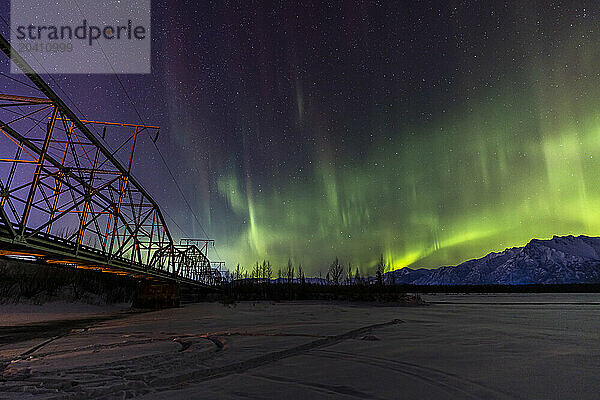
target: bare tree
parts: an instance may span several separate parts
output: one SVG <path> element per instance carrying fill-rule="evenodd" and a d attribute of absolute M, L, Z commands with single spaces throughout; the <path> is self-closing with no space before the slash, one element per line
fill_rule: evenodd
<path fill-rule="evenodd" d="M 294 278 L 294 269 L 292 264 L 291 259 L 288 259 L 287 272 L 286 276 L 288 281 L 288 284 L 290 284 L 293 282 Z"/>
<path fill-rule="evenodd" d="M 376 281 L 377 285 L 381 286 L 385 283 L 384 282 L 385 264 L 383 254 L 381 254 L 378 262 L 376 266 Z"/>
<path fill-rule="evenodd" d="M 352 283 L 352 278 L 353 280 L 352 273 L 352 267 L 350 261 L 348 264 L 348 268 L 346 274 L 346 284 L 349 285 Z"/>
<path fill-rule="evenodd" d="M 268 261 L 265 270 L 265 278 L 268 279 L 269 283 L 271 281 L 273 273 L 270 261 Z"/>
<path fill-rule="evenodd" d="M 301 264 L 299 264 L 298 269 L 298 277 L 300 280 L 300 282 L 303 286 L 305 283 L 305 277 L 304 272 L 302 268 Z"/>
<path fill-rule="evenodd" d="M 344 269 L 342 265 L 339 261 L 337 257 L 336 258 L 329 267 L 328 274 L 335 285 L 339 285 Z"/>
<path fill-rule="evenodd" d="M 264 259 L 261 268 L 261 278 L 263 281 L 266 277 L 267 273 L 267 263 Z"/>
<path fill-rule="evenodd" d="M 356 270 L 355 275 L 354 281 L 355 279 L 355 284 L 359 285 L 362 284 L 362 280 L 359 269 L 357 266 Z"/>
<path fill-rule="evenodd" d="M 396 275 L 394 274 L 394 270 L 391 262 L 388 262 L 386 266 L 386 271 L 389 272 L 386 277 L 387 284 L 390 285 L 395 285 L 396 283 Z"/>
<path fill-rule="evenodd" d="M 254 268 L 253 267 L 252 274 L 252 278 L 258 280 L 260 277 L 260 265 L 258 261 L 257 261 Z"/>

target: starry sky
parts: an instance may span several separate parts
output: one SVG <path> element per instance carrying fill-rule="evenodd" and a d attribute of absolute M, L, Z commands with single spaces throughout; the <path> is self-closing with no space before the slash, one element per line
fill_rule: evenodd
<path fill-rule="evenodd" d="M 174 237 L 205 237 L 204 231 L 216 240 L 218 252 L 209 253 L 209 258 L 225 260 L 229 267 L 267 259 L 280 266 L 290 258 L 312 275 L 324 270 L 334 257 L 368 270 L 382 254 L 393 268 L 451 265 L 538 238 L 567 234 L 600 235 L 600 44 L 599 7 L 593 2 L 473 2 L 465 1 L 409 2 L 350 1 L 338 2 L 212 2 L 155 0 L 152 4 L 152 75 L 121 75 L 124 92 L 113 75 L 55 75 L 49 83 L 81 117 L 110 121 L 139 122 L 132 100 L 144 122 L 163 127 L 157 143 L 201 224 L 197 223 L 149 139 L 142 141 L 133 172 L 162 206 Z M 8 5 L 1 5 L 0 13 L 7 18 Z M 0 70 L 7 72 L 8 65 L 4 60 Z"/>

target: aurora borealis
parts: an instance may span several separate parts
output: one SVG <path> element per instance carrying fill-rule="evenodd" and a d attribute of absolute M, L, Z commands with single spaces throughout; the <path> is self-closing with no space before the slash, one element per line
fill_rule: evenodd
<path fill-rule="evenodd" d="M 145 121 L 163 127 L 158 142 L 208 234 L 216 239 L 219 253 L 230 267 L 267 259 L 280 266 L 290 258 L 313 274 L 323 271 L 334 256 L 367 270 L 382 253 L 394 268 L 450 265 L 539 238 L 568 234 L 600 235 L 600 44 L 598 5 L 547 4 L 456 2 L 389 4 L 374 2 L 344 2 L 335 6 L 323 3 L 239 5 L 212 3 L 154 1 L 152 25 L 153 54 L 152 75 L 127 75 L 125 85 Z M 114 76 L 58 76 L 58 80 L 83 112 L 107 120 L 138 121 L 125 94 L 117 88 Z M 172 228 L 174 236 L 204 236 L 150 145 L 139 155 L 135 173 L 185 233 Z"/>

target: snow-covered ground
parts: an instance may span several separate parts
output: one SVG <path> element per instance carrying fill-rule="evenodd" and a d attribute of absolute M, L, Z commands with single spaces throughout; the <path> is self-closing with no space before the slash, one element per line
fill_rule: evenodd
<path fill-rule="evenodd" d="M 130 308 L 131 304 L 101 305 L 57 301 L 46 303 L 42 305 L 17 303 L 18 304 L 0 304 L 0 326 L 12 326 L 60 320 L 87 318 L 116 313 Z"/>
<path fill-rule="evenodd" d="M 0 381 L 0 398 L 124 398 L 138 396 L 147 399 L 191 398 L 196 399 L 478 399 L 597 399 L 600 388 L 597 371 L 600 366 L 600 343 L 599 295 L 437 295 L 426 297 L 434 304 L 423 307 L 379 307 L 311 302 L 286 303 L 248 302 L 229 308 L 219 304 L 196 304 L 177 309 L 122 316 L 116 319 L 97 321 L 61 335 L 0 343 L 0 363 L 4 381 Z"/>

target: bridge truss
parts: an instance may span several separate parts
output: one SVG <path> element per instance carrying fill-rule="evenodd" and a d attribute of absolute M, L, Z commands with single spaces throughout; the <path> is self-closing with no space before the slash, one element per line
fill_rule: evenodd
<path fill-rule="evenodd" d="M 135 145 L 141 132 L 157 135 L 159 127 L 134 124 L 80 120 L 52 89 L 46 83 L 12 48 L 6 39 L 0 35 L 0 48 L 27 76 L 37 91 L 34 96 L 17 93 L 0 93 L 0 255 L 28 255 L 52 262 L 84 268 L 95 268 L 117 273 L 199 285 L 212 285 L 220 282 L 220 273 L 211 264 L 203 251 L 194 244 L 175 245 L 159 206 L 152 197 L 132 175 Z M 103 142 L 107 129 L 120 131 L 123 141 L 117 149 L 111 150 Z M 128 161 L 124 166 L 117 158 L 123 158 L 123 151 Z M 91 132 L 91 127 L 103 133 L 98 136 Z"/>

